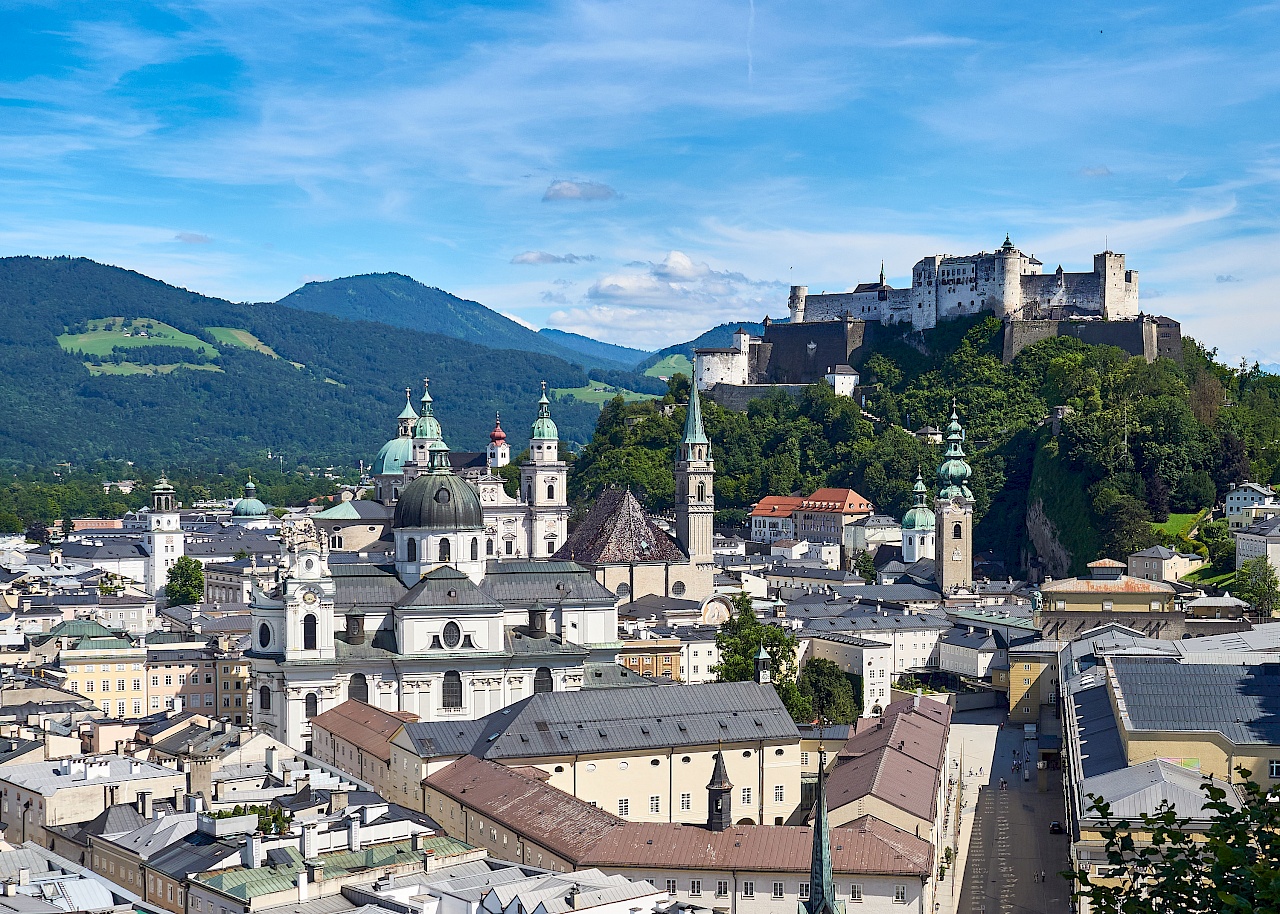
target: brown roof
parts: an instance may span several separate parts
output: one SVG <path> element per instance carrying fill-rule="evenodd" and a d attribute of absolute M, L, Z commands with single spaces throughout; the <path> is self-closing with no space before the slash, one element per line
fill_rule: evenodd
<path fill-rule="evenodd" d="M 1122 569 L 1126 567 L 1125 563 L 1115 560 L 1107 558 L 1103 558 L 1086 564 L 1088 568 L 1115 568 Z"/>
<path fill-rule="evenodd" d="M 356 700 L 350 699 L 312 719 L 312 725 L 352 744 L 385 762 L 390 762 L 390 751 L 389 740 L 404 723 L 418 720 L 417 715 L 410 712 L 387 712 Z"/>
<path fill-rule="evenodd" d="M 682 563 L 688 561 L 677 543 L 667 534 L 654 525 L 629 489 L 610 488 L 602 493 L 586 516 L 552 558 L 558 561 L 569 560 L 591 565 L 660 562 Z"/>
<path fill-rule="evenodd" d="M 1113 593 L 1149 594 L 1166 596 L 1174 594 L 1174 587 L 1167 583 L 1138 578 L 1127 575 L 1121 575 L 1114 578 L 1069 578 L 1043 583 L 1040 588 L 1042 593 L 1079 593 L 1103 595 Z"/>
<path fill-rule="evenodd" d="M 813 835 L 809 826 L 738 825 L 716 833 L 701 826 L 666 823 L 629 823 L 611 829 L 595 843 L 578 865 L 587 866 L 809 873 L 811 862 Z M 837 874 L 927 875 L 931 869 L 931 843 L 868 815 L 832 830 L 833 871 Z"/>
<path fill-rule="evenodd" d="M 914 696 L 893 702 L 884 707 L 880 720 L 886 720 L 906 712 L 921 715 L 949 727 L 952 715 L 952 709 L 948 703 L 922 696 L 917 704 Z M 865 726 L 874 724 L 876 718 L 859 718 L 857 729 L 861 730 Z"/>
<path fill-rule="evenodd" d="M 502 824 L 511 830 L 577 865 L 582 856 L 609 830 L 621 824 L 622 819 L 549 785 L 525 776 L 500 764 L 468 755 L 460 758 L 428 777 L 424 783 L 454 800 Z"/>
<path fill-rule="evenodd" d="M 937 780 L 941 774 L 938 769 L 890 746 L 885 746 L 838 765 L 827 778 L 828 810 L 836 810 L 870 795 L 925 821 L 934 820 Z"/>
<path fill-rule="evenodd" d="M 802 497 L 780 496 L 766 496 L 754 505 L 750 516 L 755 517 L 759 516 L 766 517 L 787 517 L 799 507 L 804 501 Z"/>
<path fill-rule="evenodd" d="M 887 717 L 876 725 L 863 729 L 849 739 L 839 751 L 839 758 L 855 758 L 889 746 L 935 769 L 942 767 L 948 730 L 947 726 L 924 714 L 907 711 Z"/>

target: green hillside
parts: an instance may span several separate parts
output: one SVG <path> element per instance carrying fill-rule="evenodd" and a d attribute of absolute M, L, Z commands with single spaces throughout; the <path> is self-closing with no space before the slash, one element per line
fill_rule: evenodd
<path fill-rule="evenodd" d="M 678 371 L 681 364 L 691 364 L 694 350 L 700 348 L 726 348 L 732 345 L 733 335 L 740 327 L 757 337 L 764 333 L 763 323 L 741 322 L 731 322 L 719 325 L 709 330 L 692 340 L 667 347 L 654 352 L 636 366 L 635 370 L 654 376 L 659 373 L 666 375 L 668 371 L 655 372 L 654 368 L 665 362 L 668 368 L 675 367 Z M 686 361 L 665 361 L 674 356 L 682 358 Z"/>
<path fill-rule="evenodd" d="M 462 299 L 440 289 L 427 286 L 401 274 L 386 273 L 363 275 L 307 284 L 276 303 L 291 308 L 331 315 L 351 320 L 372 321 L 451 337 L 497 349 L 509 349 L 554 356 L 572 364 L 616 370 L 629 370 L 633 365 L 594 355 L 561 344 L 552 337 L 530 329 L 476 302 Z"/>
<path fill-rule="evenodd" d="M 608 360 L 624 365 L 633 366 L 649 356 L 649 352 L 603 342 L 578 334 L 550 328 L 542 328 L 538 332 L 559 345 L 590 357 Z"/>
<path fill-rule="evenodd" d="M 393 431 L 408 386 L 420 397 L 421 378 L 430 376 L 437 410 L 451 446 L 458 450 L 481 450 L 499 410 L 515 444 L 535 414 L 540 379 L 554 388 L 583 388 L 588 380 L 580 367 L 545 354 L 495 350 L 440 335 L 296 310 L 276 304 L 236 304 L 170 286 L 140 274 L 82 259 L 0 258 L 0 409 L 6 417 L 6 434 L 0 438 L 0 461 L 34 465 L 122 458 L 169 469 L 256 458 L 270 451 L 312 465 L 367 463 Z M 588 441 L 600 410 L 597 404 L 557 401 L 553 413 L 566 441 Z M 125 336 L 120 327 L 131 320 L 134 327 L 151 324 L 158 336 Z"/>

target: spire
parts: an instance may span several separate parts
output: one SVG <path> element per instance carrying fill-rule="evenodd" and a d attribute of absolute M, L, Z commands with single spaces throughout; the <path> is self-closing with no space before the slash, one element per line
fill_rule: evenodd
<path fill-rule="evenodd" d="M 721 832 L 732 825 L 732 792 L 733 786 L 728 777 L 724 759 L 723 748 L 721 742 L 715 757 L 715 764 L 711 779 L 707 785 L 708 797 L 708 815 L 707 826 L 710 831 Z"/>
<path fill-rule="evenodd" d="M 938 471 L 938 478 L 940 486 L 939 495 L 943 498 L 952 498 L 958 496 L 972 500 L 973 495 L 966 483 L 972 474 L 972 469 L 965 459 L 966 455 L 963 446 L 965 435 L 963 427 L 960 423 L 953 398 L 953 406 L 947 432 L 947 445 L 943 461 Z"/>
<path fill-rule="evenodd" d="M 682 441 L 683 446 L 695 444 L 710 445 L 704 429 L 700 401 L 696 383 L 691 383 L 690 397 Z"/>
<path fill-rule="evenodd" d="M 886 283 L 885 276 L 885 263 L 883 259 L 881 265 L 879 283 L 881 287 L 884 287 Z"/>
<path fill-rule="evenodd" d="M 550 415 L 550 401 L 547 395 L 547 388 L 546 381 L 541 381 L 541 395 L 538 405 L 538 413 L 532 427 L 531 438 L 535 440 L 558 440 L 558 430 Z"/>
<path fill-rule="evenodd" d="M 414 432 L 414 437 L 419 439 L 436 440 L 442 439 L 442 432 L 438 421 L 433 415 L 433 400 L 429 392 L 429 378 L 423 378 L 424 391 L 421 401 L 422 406 L 421 413 L 416 422 Z"/>
<path fill-rule="evenodd" d="M 715 763 L 711 779 L 707 785 L 707 789 L 712 790 L 730 790 L 733 786 L 728 777 L 723 755 L 722 741 L 718 745 Z"/>
<path fill-rule="evenodd" d="M 418 418 L 418 414 L 413 407 L 411 401 L 411 388 L 405 388 L 405 393 L 406 401 L 403 409 L 397 418 L 403 420 L 413 420 Z"/>
<path fill-rule="evenodd" d="M 810 880 L 810 898 L 799 906 L 800 914 L 838 914 L 843 911 L 843 906 L 837 901 L 834 887 L 831 839 L 825 787 L 825 753 L 822 748 L 821 723 L 819 718 L 819 770 L 814 812 Z"/>

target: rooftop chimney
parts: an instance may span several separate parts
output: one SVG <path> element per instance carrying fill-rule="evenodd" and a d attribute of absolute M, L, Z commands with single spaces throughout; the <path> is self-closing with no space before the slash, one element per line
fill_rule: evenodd
<path fill-rule="evenodd" d="M 308 873 L 304 870 L 298 872 L 296 879 L 298 898 L 299 902 L 305 902 L 308 898 Z"/>
<path fill-rule="evenodd" d="M 150 820 L 153 814 L 152 799 L 152 793 L 149 791 L 139 791 L 137 795 L 137 809 L 139 814 L 145 819 Z"/>
<path fill-rule="evenodd" d="M 351 851 L 358 851 L 362 849 L 360 830 L 360 816 L 353 816 L 348 819 L 348 846 Z"/>

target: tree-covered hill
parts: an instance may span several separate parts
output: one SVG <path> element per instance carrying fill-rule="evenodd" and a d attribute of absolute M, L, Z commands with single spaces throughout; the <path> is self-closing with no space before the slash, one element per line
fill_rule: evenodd
<path fill-rule="evenodd" d="M 1069 338 L 1051 339 L 1024 350 L 1010 366 L 1001 363 L 1001 322 L 986 316 L 947 323 L 925 334 L 882 333 L 879 349 L 863 366 L 865 380 L 877 385 L 864 414 L 855 402 L 817 384 L 795 400 L 780 394 L 752 402 L 746 413 L 730 413 L 703 399 L 705 419 L 716 459 L 719 520 L 740 523 L 752 503 L 765 495 L 809 491 L 821 485 L 851 486 L 870 499 L 881 512 L 902 516 L 918 465 L 931 483 L 941 450 L 921 443 L 902 426 L 946 425 L 953 397 L 966 428 L 977 514 L 976 548 L 995 552 L 1012 572 L 1034 563 L 1053 575 L 1081 572 L 1085 563 L 1103 555 L 1119 558 L 1157 541 L 1150 522 L 1209 506 L 1236 480 L 1280 481 L 1280 379 L 1253 369 L 1236 372 L 1213 361 L 1213 353 L 1186 339 L 1183 365 L 1164 359 L 1151 364 L 1111 347 L 1091 346 Z M 584 501 L 606 484 L 628 484 L 644 491 L 655 508 L 669 507 L 673 493 L 670 464 L 683 420 L 682 408 L 664 416 L 661 402 L 625 404 L 617 400 L 605 407 L 595 436 L 574 467 L 573 490 Z M 1047 420 L 1053 406 L 1071 407 L 1056 439 Z M 687 379 L 679 378 L 666 402 L 684 402 Z"/>
<path fill-rule="evenodd" d="M 650 352 L 603 342 L 578 334 L 550 328 L 541 328 L 538 333 L 567 348 L 591 357 L 609 360 L 626 365 L 635 365 L 649 356 Z"/>
<path fill-rule="evenodd" d="M 6 433 L 0 437 L 0 462 L 34 465 L 122 458 L 177 469 L 221 459 L 251 459 L 271 452 L 311 466 L 369 461 L 393 431 L 408 386 L 420 397 L 422 377 L 428 377 L 448 442 L 457 450 L 481 449 L 498 410 L 516 444 L 534 416 L 540 379 L 559 389 L 585 385 L 583 369 L 549 355 L 489 348 L 434 334 L 303 311 L 276 304 L 236 304 L 167 285 L 137 273 L 81 259 L 0 258 L 0 409 Z M 169 328 L 143 359 L 133 356 L 136 334 L 106 348 L 107 356 L 85 354 L 82 341 L 108 324 L 123 338 L 124 323 L 103 320 L 120 317 L 139 332 L 149 320 Z M 564 439 L 588 440 L 598 414 L 596 406 L 564 400 L 553 408 Z M 190 337 L 217 350 L 208 363 L 189 368 L 148 365 L 169 350 L 191 345 Z"/>
<path fill-rule="evenodd" d="M 277 303 L 288 307 L 331 315 L 352 320 L 372 321 L 451 337 L 497 349 L 511 349 L 554 356 L 572 364 L 612 370 L 627 370 L 634 366 L 630 360 L 618 360 L 583 346 L 569 346 L 554 337 L 530 329 L 477 302 L 462 299 L 438 288 L 430 287 L 402 274 L 385 273 L 362 275 L 306 284 Z"/>

